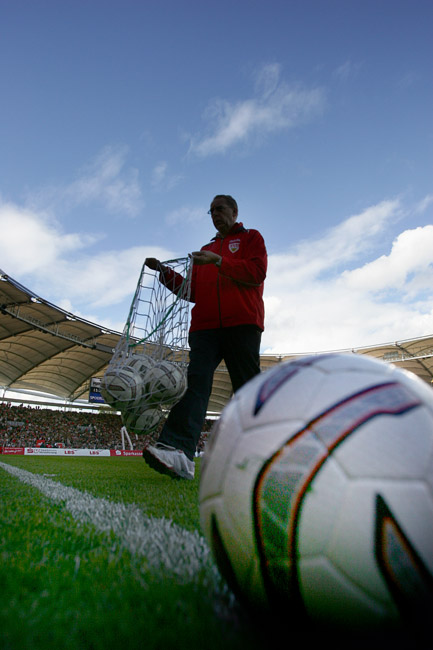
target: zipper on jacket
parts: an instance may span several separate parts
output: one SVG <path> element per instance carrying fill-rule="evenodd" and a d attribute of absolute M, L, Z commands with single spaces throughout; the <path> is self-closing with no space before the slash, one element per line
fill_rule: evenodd
<path fill-rule="evenodd" d="M 217 289 L 218 311 L 220 324 L 220 328 L 223 328 L 221 311 L 220 290 L 220 267 L 217 267 Z M 220 249 L 219 254 L 220 252 L 221 258 L 222 257 L 221 253 L 222 251 L 224 238 L 221 238 Z"/>

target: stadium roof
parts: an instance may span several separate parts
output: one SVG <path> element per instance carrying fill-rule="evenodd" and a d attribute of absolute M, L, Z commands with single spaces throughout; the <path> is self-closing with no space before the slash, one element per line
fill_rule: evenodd
<path fill-rule="evenodd" d="M 88 398 L 90 378 L 102 376 L 121 334 L 80 318 L 39 297 L 0 270 L 0 387 L 14 391 L 42 392 L 72 402 Z M 343 352 L 364 354 L 393 363 L 414 373 L 428 383 L 433 382 L 433 335 L 369 347 L 339 350 Z M 222 363 L 215 375 L 208 412 L 219 413 L 231 397 L 231 384 L 225 367 Z M 262 370 L 266 370 L 278 363 L 301 356 L 297 354 L 261 355 Z"/>

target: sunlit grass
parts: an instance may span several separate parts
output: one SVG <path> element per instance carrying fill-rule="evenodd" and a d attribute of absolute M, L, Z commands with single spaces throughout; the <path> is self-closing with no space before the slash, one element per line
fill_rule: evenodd
<path fill-rule="evenodd" d="M 49 477 L 66 485 L 85 491 L 97 497 L 105 497 L 118 502 L 133 503 L 140 507 L 147 516 L 164 517 L 189 530 L 200 530 L 198 499 L 198 492 L 200 468 L 200 459 L 196 459 L 196 477 L 194 481 L 176 481 L 150 470 L 141 458 L 134 457 L 106 458 L 77 457 L 73 458 L 51 457 L 16 457 L 7 457 L 7 462 L 23 469 Z"/>
<path fill-rule="evenodd" d="M 77 523 L 64 507 L 0 468 L 0 589 L 2 604 L 0 608 L 0 648 L 13 650 L 57 648 L 69 649 L 146 648 L 231 648 L 256 647 L 247 629 L 237 621 L 236 616 L 219 618 L 207 586 L 198 575 L 194 583 L 183 584 L 161 571 L 150 570 L 144 559 L 122 549 L 113 534 L 98 532 L 93 526 Z M 178 482 L 150 471 L 141 459 L 45 458 L 1 457 L 1 461 L 111 501 L 138 505 L 146 516 L 167 518 L 190 531 L 199 531 L 198 496 L 198 480 Z"/>

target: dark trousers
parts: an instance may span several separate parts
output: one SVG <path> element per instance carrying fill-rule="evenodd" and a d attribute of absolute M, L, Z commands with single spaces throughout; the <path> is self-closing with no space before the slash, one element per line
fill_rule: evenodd
<path fill-rule="evenodd" d="M 171 410 L 158 441 L 182 449 L 189 459 L 193 459 L 201 433 L 212 388 L 214 372 L 221 361 L 225 361 L 234 392 L 260 372 L 260 353 L 261 331 L 253 325 L 244 325 L 234 327 L 195 331 L 190 333 L 189 338 L 190 352 L 187 376 L 188 380 L 188 387 L 183 397 Z"/>

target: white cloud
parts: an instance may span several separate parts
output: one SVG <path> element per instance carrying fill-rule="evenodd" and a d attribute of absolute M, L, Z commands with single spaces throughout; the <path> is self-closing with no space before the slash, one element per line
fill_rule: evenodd
<path fill-rule="evenodd" d="M 19 207 L 11 203 L 0 203 L 0 255 L 1 263 L 5 270 L 11 274 L 16 272 L 22 274 L 52 269 L 52 265 L 63 255 L 80 250 L 94 241 L 91 236 L 74 233 L 63 234 L 55 223 L 42 213 L 37 214 L 31 210 Z"/>
<path fill-rule="evenodd" d="M 77 178 L 69 184 L 42 188 L 30 196 L 30 203 L 36 208 L 49 205 L 53 211 L 68 209 L 85 204 L 99 203 L 111 213 L 135 217 L 142 209 L 144 204 L 138 176 L 138 171 L 134 168 L 128 168 L 126 164 L 128 149 L 124 147 L 106 146 L 96 157 L 92 162 L 83 167 Z"/>
<path fill-rule="evenodd" d="M 166 176 L 167 170 L 168 165 L 166 161 L 162 161 L 157 163 L 154 168 L 152 174 L 151 184 L 154 186 L 159 186 L 164 180 Z"/>
<path fill-rule="evenodd" d="M 56 305 L 65 311 L 71 313 L 76 317 L 117 332 L 122 332 L 124 328 L 126 319 L 126 309 L 122 318 L 115 320 L 108 318 L 101 318 L 101 316 L 94 312 L 85 311 L 85 313 L 75 307 L 73 303 L 68 298 L 64 298 L 56 301 Z"/>
<path fill-rule="evenodd" d="M 132 297 L 137 283 L 144 259 L 151 256 L 161 259 L 167 259 L 173 255 L 165 249 L 157 247 L 136 246 L 120 251 L 113 250 L 90 255 L 82 256 L 77 260 L 58 260 L 56 278 L 51 281 L 51 290 L 55 290 L 57 294 L 67 295 L 72 301 L 79 302 L 84 292 L 86 296 L 86 304 L 92 309 L 119 304 L 128 296 Z"/>
<path fill-rule="evenodd" d="M 426 226 L 404 231 L 397 237 L 387 253 L 359 266 L 359 260 L 369 254 L 376 240 L 383 240 L 388 225 L 397 220 L 401 210 L 400 201 L 386 201 L 349 218 L 314 241 L 299 244 L 285 254 L 270 255 L 268 277 L 265 285 L 266 327 L 263 339 L 264 350 L 276 353 L 309 352 L 359 347 L 431 334 L 433 326 L 433 226 Z"/>
<path fill-rule="evenodd" d="M 349 289 L 378 293 L 384 290 L 396 289 L 400 292 L 402 299 L 410 297 L 422 290 L 432 290 L 431 277 L 428 272 L 433 270 L 433 224 L 405 231 L 399 235 L 393 243 L 390 255 L 383 255 L 359 268 L 349 271 L 345 271 L 342 275 L 342 279 Z"/>
<path fill-rule="evenodd" d="M 178 224 L 192 223 L 204 220 L 206 211 L 202 208 L 189 206 L 187 205 L 179 208 L 170 212 L 166 217 L 166 223 L 171 226 Z"/>
<path fill-rule="evenodd" d="M 149 256 L 168 259 L 173 257 L 173 252 L 162 247 L 138 246 L 119 251 L 95 251 L 92 247 L 98 238 L 78 233 L 64 233 L 58 224 L 48 221 L 46 215 L 8 203 L 0 204 L 0 251 L 1 269 L 11 276 L 25 283 L 25 278 L 31 276 L 32 284 L 31 289 L 35 290 L 34 283 L 44 286 L 44 297 L 53 296 L 63 296 L 72 303 L 86 305 L 86 309 L 95 309 L 99 307 L 118 304 L 125 298 L 133 294 L 144 259 Z"/>
<path fill-rule="evenodd" d="M 209 122 L 208 134 L 198 134 L 191 139 L 190 152 L 202 157 L 225 152 L 234 145 L 275 132 L 293 128 L 312 118 L 323 110 L 325 102 L 324 91 L 318 88 L 308 89 L 297 87 L 292 87 L 280 79 L 280 68 L 277 63 L 262 67 L 257 76 L 255 96 L 234 103 L 221 99 L 215 99 L 205 114 L 205 120 Z"/>
<path fill-rule="evenodd" d="M 268 275 L 265 285 L 266 327 L 263 339 L 263 350 L 275 353 L 307 352 L 358 347 L 431 334 L 433 329 L 433 225 L 405 229 L 387 245 L 387 232 L 400 221 L 402 213 L 417 214 L 417 207 L 406 211 L 399 200 L 384 201 L 350 217 L 313 240 L 299 242 L 278 255 L 270 255 Z M 58 223 L 41 213 L 0 201 L 0 267 L 7 273 L 55 303 L 60 295 L 64 308 L 91 321 L 116 329 L 122 329 L 123 308 L 119 318 L 116 309 L 124 300 L 131 300 L 145 256 L 169 259 L 176 255 L 164 247 L 134 246 L 121 250 L 101 250 L 97 238 L 77 232 L 64 232 Z M 185 207 L 168 216 L 173 222 L 203 218 L 203 211 L 192 207 Z M 106 307 L 111 317 L 99 317 Z"/>
<path fill-rule="evenodd" d="M 396 84 L 397 88 L 403 91 L 409 90 L 416 84 L 420 81 L 420 76 L 419 72 L 411 70 L 402 75 L 397 79 Z"/>
<path fill-rule="evenodd" d="M 414 212 L 416 213 L 423 214 L 427 209 L 433 202 L 433 195 L 429 194 L 420 201 L 415 207 L 415 208 Z"/>
<path fill-rule="evenodd" d="M 315 240 L 302 241 L 294 245 L 289 251 L 279 255 L 272 256 L 273 262 L 278 271 L 272 279 L 273 286 L 282 288 L 321 278 L 321 274 L 328 274 L 336 269 L 357 259 L 371 244 L 379 233 L 383 231 L 387 224 L 400 213 L 400 203 L 396 200 L 391 201 L 384 201 L 367 209 L 360 214 L 351 216 L 337 226 L 328 230 L 319 238 Z"/>
<path fill-rule="evenodd" d="M 271 95 L 276 90 L 278 86 L 281 73 L 281 65 L 277 63 L 263 65 L 258 71 L 256 75 L 255 88 L 257 94 L 265 99 Z"/>
<path fill-rule="evenodd" d="M 160 191 L 167 191 L 172 189 L 182 180 L 182 176 L 180 174 L 176 174 L 170 173 L 168 163 L 165 161 L 159 161 L 155 166 L 152 172 L 151 179 L 151 184 L 154 189 Z"/>
<path fill-rule="evenodd" d="M 341 81 L 347 81 L 357 75 L 357 74 L 361 67 L 361 63 L 355 63 L 350 60 L 346 60 L 345 62 L 336 68 L 333 75 Z"/>

